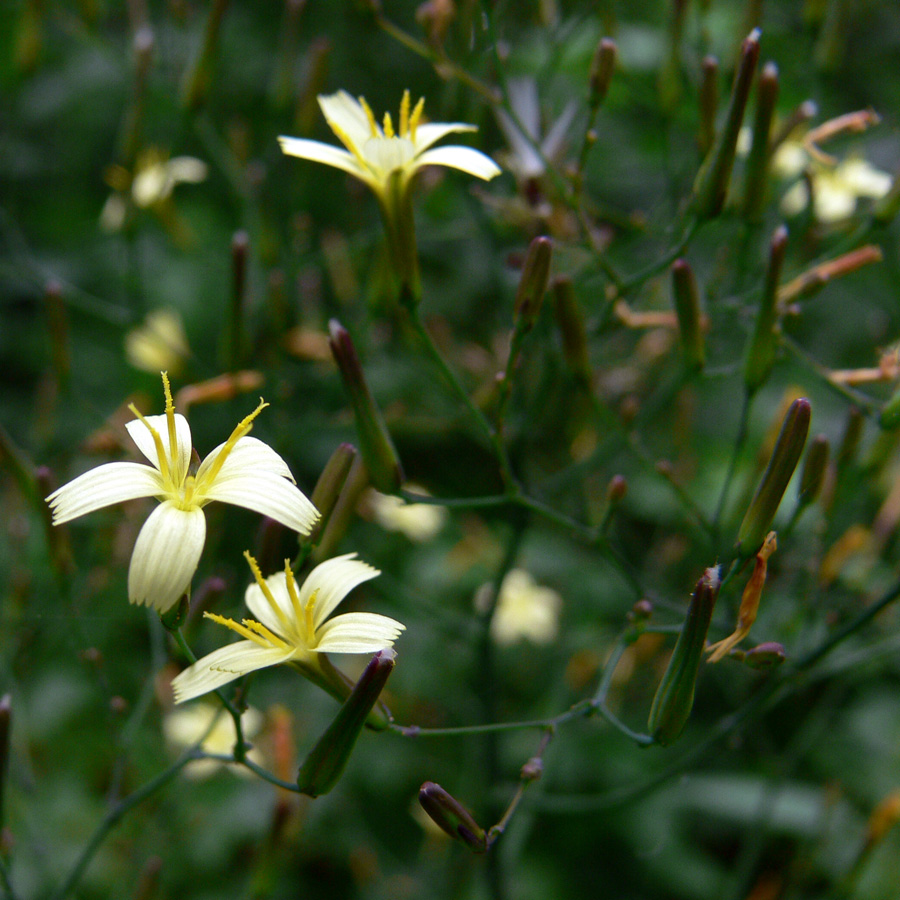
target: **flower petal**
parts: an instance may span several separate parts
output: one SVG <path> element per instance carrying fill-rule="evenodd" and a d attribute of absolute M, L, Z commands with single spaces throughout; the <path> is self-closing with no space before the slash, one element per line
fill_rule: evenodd
<path fill-rule="evenodd" d="M 128 574 L 129 602 L 149 605 L 162 613 L 175 604 L 188 588 L 202 552 L 206 529 L 204 513 L 199 509 L 183 510 L 166 500 L 153 512 L 144 524 L 135 543 Z"/>
<path fill-rule="evenodd" d="M 412 162 L 415 156 L 415 150 L 410 139 L 397 137 L 385 138 L 370 138 L 363 147 L 363 154 L 366 161 L 378 175 L 380 182 L 384 183 L 392 172 L 403 169 Z"/>
<path fill-rule="evenodd" d="M 278 139 L 284 154 L 325 164 L 342 170 L 368 183 L 372 181 L 371 175 L 367 171 L 350 152 L 331 145 L 316 141 L 305 139 L 280 136 Z"/>
<path fill-rule="evenodd" d="M 391 646 L 405 628 L 401 623 L 388 617 L 372 613 L 348 613 L 336 617 L 324 623 L 318 633 L 319 639 L 315 650 L 319 652 L 350 653 L 363 653 L 374 652 Z"/>
<path fill-rule="evenodd" d="M 117 503 L 139 498 L 155 496 L 164 488 L 158 470 L 144 464 L 125 462 L 112 462 L 89 470 L 55 491 L 46 498 L 52 510 L 54 524 L 60 524 L 98 509 Z"/>
<path fill-rule="evenodd" d="M 291 657 L 292 650 L 263 647 L 252 641 L 244 640 L 221 648 L 202 658 L 174 678 L 172 682 L 176 703 L 181 703 L 209 692 L 255 670 L 285 662 Z"/>
<path fill-rule="evenodd" d="M 273 574 L 265 579 L 265 583 L 287 621 L 291 623 L 291 629 L 286 628 L 284 621 L 272 607 L 259 585 L 254 581 L 245 591 L 245 603 L 255 618 L 269 629 L 289 641 L 293 641 L 303 630 L 298 626 L 293 625 L 296 619 L 287 586 L 284 571 Z"/>
<path fill-rule="evenodd" d="M 341 90 L 331 95 L 321 95 L 317 98 L 321 109 L 326 120 L 330 126 L 337 126 L 337 133 L 340 138 L 340 131 L 359 149 L 368 138 L 375 136 L 372 132 L 372 124 L 361 103 L 346 91 Z M 375 122 L 376 135 L 382 135 L 381 127 Z"/>
<path fill-rule="evenodd" d="M 379 575 L 380 571 L 356 558 L 355 552 L 327 560 L 315 567 L 307 577 L 299 592 L 300 606 L 305 607 L 312 594 L 316 591 L 316 600 L 313 616 L 314 627 L 317 631 L 322 623 L 354 587 Z"/>
<path fill-rule="evenodd" d="M 478 130 L 476 126 L 463 123 L 426 123 L 416 127 L 415 140 L 416 153 L 421 153 L 439 140 L 451 133 L 474 132 Z"/>
<path fill-rule="evenodd" d="M 441 165 L 457 169 L 485 180 L 489 180 L 500 174 L 502 170 L 487 156 L 479 151 L 463 146 L 444 146 L 428 150 L 417 157 L 416 162 L 417 167 L 427 165 Z"/>
<path fill-rule="evenodd" d="M 308 534 L 319 517 L 319 513 L 303 493 L 287 479 L 269 472 L 252 471 L 242 467 L 224 478 L 219 475 L 211 485 L 204 487 L 203 502 L 218 501 L 234 504 L 270 517 L 300 534 Z"/>
<path fill-rule="evenodd" d="M 144 422 L 138 419 L 128 422 L 125 427 L 143 455 L 158 469 L 160 468 L 154 439 L 145 422 L 154 428 L 159 434 L 169 463 L 171 468 L 172 453 L 170 448 L 167 415 L 144 416 Z M 176 471 L 171 474 L 176 484 L 182 484 L 189 467 L 192 449 L 192 442 L 190 428 L 186 419 L 180 414 L 174 413 L 176 436 Z"/>
<path fill-rule="evenodd" d="M 229 478 L 243 470 L 263 471 L 295 481 L 285 460 L 267 444 L 253 437 L 243 437 L 237 441 L 222 464 L 216 476 L 216 481 Z M 203 460 L 196 474 L 196 482 L 201 483 L 226 444 L 222 443 L 218 446 Z"/>

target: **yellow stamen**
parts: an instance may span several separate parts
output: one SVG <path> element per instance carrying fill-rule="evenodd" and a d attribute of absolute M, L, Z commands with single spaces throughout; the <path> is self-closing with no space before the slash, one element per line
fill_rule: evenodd
<path fill-rule="evenodd" d="M 390 114 L 389 112 L 385 112 L 383 122 L 383 130 L 386 138 L 393 138 L 395 135 Z"/>
<path fill-rule="evenodd" d="M 251 430 L 253 421 L 256 417 L 268 404 L 261 398 L 258 406 L 253 412 L 240 421 L 220 451 L 209 470 L 205 474 L 203 478 L 204 485 L 208 485 L 214 482 L 226 459 L 240 438 L 244 437 Z"/>
<path fill-rule="evenodd" d="M 402 137 L 407 137 L 409 130 L 410 96 L 408 88 L 403 93 L 400 107 L 399 120 L 399 135 Z"/>
<path fill-rule="evenodd" d="M 373 113 L 364 97 L 360 96 L 358 100 L 367 117 L 372 137 L 377 137 L 379 133 L 377 124 Z M 332 125 L 332 129 L 334 130 L 334 126 Z"/>
<path fill-rule="evenodd" d="M 318 589 L 315 589 L 312 593 L 305 606 L 305 616 L 309 648 L 313 649 L 316 643 L 315 638 L 314 613 L 317 601 Z"/>
<path fill-rule="evenodd" d="M 133 404 L 129 404 L 129 409 L 148 430 L 152 436 L 157 453 L 160 473 L 165 483 L 171 483 L 168 464 L 163 444 L 160 436 L 156 429 L 149 423 Z"/>
<path fill-rule="evenodd" d="M 233 620 L 214 613 L 204 612 L 204 617 L 209 619 L 234 631 L 240 635 L 263 647 L 269 647 L 264 638 L 244 625 L 238 623 Z"/>
<path fill-rule="evenodd" d="M 262 575 L 256 560 L 250 555 L 248 551 L 244 551 L 244 555 L 250 566 L 256 581 L 267 601 L 286 632 L 290 632 L 291 628 L 291 624 L 285 613 L 275 599 Z"/>
<path fill-rule="evenodd" d="M 331 128 L 335 135 L 353 155 L 357 162 L 364 170 L 368 170 L 368 164 L 358 147 L 340 127 L 333 123 L 329 123 Z"/>
<path fill-rule="evenodd" d="M 297 590 L 296 584 L 290 564 L 290 560 L 285 559 L 285 572 L 286 584 L 296 622 L 299 625 L 304 619 L 304 615 Z"/>
<path fill-rule="evenodd" d="M 416 132 L 424 110 L 425 97 L 421 97 L 414 108 L 409 121 L 409 138 L 414 144 L 416 140 Z"/>
<path fill-rule="evenodd" d="M 166 412 L 169 443 L 169 450 L 173 473 L 177 470 L 177 448 L 175 418 L 174 419 L 175 411 L 170 386 L 166 371 L 161 373 L 166 401 L 165 414 Z"/>
<path fill-rule="evenodd" d="M 241 621 L 245 627 L 257 633 L 273 646 L 282 649 L 287 649 L 291 646 L 289 643 L 274 633 L 261 623 L 249 619 L 245 619 Z"/>

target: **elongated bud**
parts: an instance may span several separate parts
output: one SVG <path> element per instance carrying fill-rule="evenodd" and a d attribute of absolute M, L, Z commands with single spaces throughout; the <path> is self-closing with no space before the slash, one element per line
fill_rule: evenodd
<path fill-rule="evenodd" d="M 603 37 L 599 42 L 594 52 L 590 66 L 589 83 L 590 89 L 589 104 L 592 110 L 596 110 L 606 97 L 615 69 L 617 54 L 617 45 L 612 39 Z"/>
<path fill-rule="evenodd" d="M 350 335 L 336 319 L 329 321 L 330 347 L 353 406 L 361 452 L 373 485 L 381 492 L 390 494 L 396 492 L 403 480 L 402 466 L 380 411 L 371 394 Z"/>
<path fill-rule="evenodd" d="M 188 595 L 184 594 L 180 598 L 173 606 L 160 613 L 160 620 L 166 630 L 174 632 L 178 631 L 186 621 L 190 608 L 190 600 Z"/>
<path fill-rule="evenodd" d="M 484 853 L 487 848 L 486 832 L 478 824 L 469 812 L 453 797 L 438 784 L 431 782 L 424 782 L 419 791 L 419 802 L 426 814 L 445 832 L 452 837 L 462 841 L 476 853 Z"/>
<path fill-rule="evenodd" d="M 798 496 L 798 508 L 804 508 L 815 500 L 822 487 L 829 458 L 830 446 L 828 439 L 820 434 L 811 441 L 803 465 Z"/>
<path fill-rule="evenodd" d="M 768 532 L 784 493 L 802 453 L 808 434 L 811 413 L 809 401 L 803 397 L 792 402 L 784 419 L 773 453 L 739 529 L 737 549 L 743 559 L 756 553 Z"/>
<path fill-rule="evenodd" d="M 590 363 L 586 327 L 575 294 L 572 280 L 566 276 L 558 276 L 553 280 L 552 287 L 555 317 L 562 341 L 562 349 L 565 360 L 576 379 L 583 386 L 589 386 L 592 379 L 592 371 Z"/>
<path fill-rule="evenodd" d="M 654 697 L 649 714 L 648 729 L 656 742 L 666 746 L 676 740 L 685 727 L 693 705 L 696 681 L 710 623 L 721 581 L 718 566 L 709 567 L 697 584 L 691 598 L 686 618 L 667 668 Z"/>
<path fill-rule="evenodd" d="M 514 313 L 516 329 L 528 332 L 534 325 L 539 314 L 548 283 L 552 251 L 552 241 L 546 237 L 535 237 L 529 246 L 524 263 L 514 305 Z"/>
<path fill-rule="evenodd" d="M 321 515 L 312 533 L 305 540 L 314 545 L 318 543 L 326 528 L 343 490 L 354 462 L 358 457 L 358 452 L 354 446 L 348 443 L 342 443 L 333 453 L 324 467 L 311 496 L 311 501 Z"/>
<path fill-rule="evenodd" d="M 787 659 L 785 649 L 782 644 L 775 642 L 764 642 L 744 652 L 742 661 L 751 668 L 759 670 L 768 670 L 782 664 Z"/>
<path fill-rule="evenodd" d="M 672 266 L 672 291 L 679 327 L 679 331 L 683 355 L 687 368 L 692 371 L 702 369 L 705 361 L 704 339 L 701 324 L 701 312 L 698 286 L 692 269 L 684 259 L 677 259 Z"/>
<path fill-rule="evenodd" d="M 201 44 L 194 63 L 188 71 L 182 86 L 181 97 L 183 106 L 190 111 L 195 111 L 205 104 L 211 87 L 219 40 L 220 28 L 228 0 L 212 0 L 205 26 Z"/>
<path fill-rule="evenodd" d="M 724 206 L 734 161 L 737 141 L 759 55 L 759 29 L 754 29 L 742 44 L 740 58 L 733 85 L 725 124 L 699 170 L 694 185 L 692 207 L 700 219 L 713 218 L 719 214 Z"/>
<path fill-rule="evenodd" d="M 749 155 L 746 162 L 743 212 L 748 221 L 755 223 L 762 221 L 768 185 L 769 152 L 771 128 L 778 94 L 778 70 L 774 63 L 769 62 L 764 67 L 760 75 L 757 86 L 757 103 L 753 131 L 753 138 Z"/>
<path fill-rule="evenodd" d="M 862 412 L 855 406 L 848 410 L 846 422 L 836 460 L 838 473 L 855 461 L 859 447 L 865 422 Z"/>
<path fill-rule="evenodd" d="M 716 118 L 718 107 L 718 81 L 719 65 L 716 57 L 711 55 L 704 58 L 701 65 L 701 80 L 699 96 L 700 123 L 697 141 L 701 155 L 705 158 L 714 144 L 716 132 Z"/>
<path fill-rule="evenodd" d="M 5 786 L 9 763 L 11 720 L 11 696 L 7 694 L 0 698 L 0 827 L 3 822 L 3 803 Z"/>
<path fill-rule="evenodd" d="M 893 429 L 900 426 L 900 388 L 898 388 L 884 405 L 879 416 L 879 423 L 882 428 L 887 429 Z"/>
<path fill-rule="evenodd" d="M 788 237 L 787 229 L 780 225 L 773 235 L 770 245 L 770 254 L 762 294 L 753 332 L 744 362 L 744 382 L 748 393 L 754 393 L 767 379 L 775 362 L 777 343 L 775 328 L 777 321 L 777 303 L 778 285 L 785 256 Z"/>
<path fill-rule="evenodd" d="M 396 652 L 388 648 L 375 654 L 332 723 L 317 742 L 301 766 L 298 775 L 298 787 L 301 792 L 313 798 L 329 792 L 337 782 L 345 767 L 358 737 L 395 665 Z"/>

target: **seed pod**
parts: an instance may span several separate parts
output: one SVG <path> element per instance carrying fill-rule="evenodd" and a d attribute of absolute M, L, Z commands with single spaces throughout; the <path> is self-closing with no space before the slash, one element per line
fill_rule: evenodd
<path fill-rule="evenodd" d="M 648 730 L 657 743 L 667 745 L 676 740 L 685 727 L 693 705 L 696 681 L 710 623 L 721 581 L 718 566 L 709 567 L 697 584 L 693 593 L 686 618 L 667 668 L 652 702 L 648 722 Z"/>
<path fill-rule="evenodd" d="M 781 430 L 769 462 L 739 529 L 737 548 L 740 557 L 745 559 L 757 552 L 769 530 L 784 493 L 801 455 L 807 438 L 811 414 L 809 401 L 803 397 L 792 403 L 783 421 Z"/>
<path fill-rule="evenodd" d="M 298 773 L 298 789 L 313 798 L 329 792 L 337 782 L 344 769 L 359 735 L 385 684 L 395 665 L 396 652 L 388 648 L 375 654 L 333 721 L 307 756 Z"/>

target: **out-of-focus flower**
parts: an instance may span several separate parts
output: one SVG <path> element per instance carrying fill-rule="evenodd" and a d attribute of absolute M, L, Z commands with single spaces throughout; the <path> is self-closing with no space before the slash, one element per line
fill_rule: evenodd
<path fill-rule="evenodd" d="M 176 677 L 172 682 L 177 704 L 202 695 L 255 670 L 288 662 L 319 685 L 330 679 L 321 672 L 319 656 L 326 653 L 373 653 L 391 646 L 406 626 L 392 619 L 378 614 L 355 612 L 327 618 L 353 588 L 378 575 L 379 571 L 349 554 L 331 559 L 315 567 L 298 589 L 288 561 L 283 571 L 263 579 L 256 562 L 249 554 L 245 554 L 256 580 L 246 591 L 245 602 L 256 619 L 244 619 L 241 623 L 215 614 L 205 613 L 206 617 L 240 634 L 245 640 L 221 648 L 202 658 Z"/>
<path fill-rule="evenodd" d="M 512 569 L 503 580 L 491 625 L 491 636 L 498 644 L 510 644 L 526 639 L 539 644 L 552 642 L 557 635 L 562 599 L 556 591 L 538 584 L 529 572 L 519 569 Z M 476 595 L 476 608 L 483 609 L 490 599 L 490 586 L 486 585 Z"/>
<path fill-rule="evenodd" d="M 52 509 L 54 524 L 60 524 L 113 504 L 143 497 L 155 497 L 160 503 L 145 522 L 135 543 L 128 574 L 129 601 L 153 606 L 164 613 L 188 590 L 205 542 L 206 525 L 203 507 L 214 500 L 234 504 L 270 517 L 301 534 L 308 534 L 319 516 L 316 509 L 295 484 L 286 462 L 266 444 L 248 435 L 254 419 L 267 404 L 263 402 L 238 424 L 227 441 L 211 451 L 193 475 L 189 473 L 192 451 L 191 432 L 186 418 L 175 412 L 167 375 L 162 375 L 167 408 L 164 415 L 143 417 L 133 405 L 129 408 L 138 418 L 126 424 L 129 434 L 151 465 L 128 462 L 107 463 L 83 474 L 46 497 Z"/>
<path fill-rule="evenodd" d="M 126 357 L 131 365 L 138 369 L 152 373 L 166 371 L 175 374 L 180 372 L 190 351 L 181 317 L 177 311 L 170 309 L 157 309 L 148 313 L 143 323 L 127 333 L 125 340 Z"/>
<path fill-rule="evenodd" d="M 497 112 L 498 123 L 508 142 L 511 150 L 506 161 L 509 168 L 517 177 L 524 180 L 538 178 L 546 172 L 546 162 L 556 163 L 564 147 L 564 142 L 578 107 L 574 101 L 567 104 L 558 118 L 554 121 L 546 135 L 541 136 L 541 112 L 536 80 L 532 77 L 511 78 L 508 83 L 508 98 L 514 117 L 501 108 Z"/>
<path fill-rule="evenodd" d="M 383 125 L 379 125 L 364 98 L 355 99 L 343 89 L 335 94 L 318 96 L 319 105 L 330 127 L 346 149 L 313 140 L 280 136 L 279 141 L 285 154 L 329 165 L 347 172 L 365 182 L 376 194 L 383 204 L 391 204 L 394 190 L 392 178 L 397 177 L 399 192 L 403 193 L 418 169 L 427 165 L 439 165 L 455 168 L 485 180 L 495 177 L 501 170 L 491 159 L 481 152 L 465 146 L 443 146 L 435 149 L 431 146 L 450 133 L 476 131 L 476 126 L 460 123 L 422 123 L 424 97 L 411 109 L 409 90 L 404 92 L 396 132 L 389 112 L 384 115 Z"/>
<path fill-rule="evenodd" d="M 388 495 L 369 489 L 364 500 L 370 509 L 375 520 L 385 530 L 404 533 L 411 541 L 423 543 L 433 539 L 444 525 L 447 515 L 446 508 L 437 505 L 425 503 L 409 503 L 397 496 Z M 408 490 L 425 494 L 424 490 L 414 485 L 407 485 Z"/>
<path fill-rule="evenodd" d="M 173 752 L 179 753 L 192 746 L 202 739 L 201 747 L 204 752 L 215 754 L 231 754 L 237 739 L 233 720 L 219 704 L 199 703 L 191 706 L 168 711 L 163 718 L 163 731 L 167 744 Z M 226 763 L 210 759 L 200 759 L 190 763 L 184 770 L 187 775 L 194 778 L 206 778 L 220 770 Z M 253 708 L 249 708 L 241 715 L 241 725 L 244 739 L 251 742 L 263 726 L 263 715 Z M 259 765 L 264 764 L 259 751 L 254 747 L 247 754 L 247 758 Z M 242 766 L 229 766 L 230 771 L 243 775 L 251 775 L 250 771 Z"/>
<path fill-rule="evenodd" d="M 170 198 L 176 185 L 183 183 L 199 183 L 207 179 L 208 167 L 202 160 L 187 156 L 180 156 L 169 159 L 157 148 L 148 148 L 138 156 L 133 175 L 121 166 L 112 166 L 107 175 L 107 181 L 114 190 L 106 202 L 100 216 L 101 226 L 108 231 L 119 231 L 128 219 L 129 203 L 139 208 L 160 207 Z"/>

